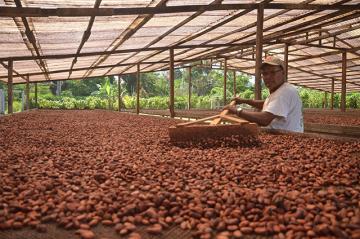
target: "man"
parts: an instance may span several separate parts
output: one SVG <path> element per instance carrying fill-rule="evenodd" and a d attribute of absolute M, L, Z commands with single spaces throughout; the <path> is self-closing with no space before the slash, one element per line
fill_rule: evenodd
<path fill-rule="evenodd" d="M 296 132 L 303 132 L 304 130 L 303 126 L 302 103 L 297 90 L 294 86 L 286 82 L 285 81 L 285 67 L 283 61 L 273 56 L 268 56 L 261 65 L 261 73 L 266 87 L 269 89 L 270 93 L 269 97 L 265 101 L 259 100 L 254 100 L 235 98 L 236 104 L 244 103 L 261 110 L 260 112 L 246 111 L 231 105 L 224 107 L 229 110 L 229 112 L 249 121 L 254 122 L 262 126 L 266 126 L 273 129 L 278 129 Z"/>

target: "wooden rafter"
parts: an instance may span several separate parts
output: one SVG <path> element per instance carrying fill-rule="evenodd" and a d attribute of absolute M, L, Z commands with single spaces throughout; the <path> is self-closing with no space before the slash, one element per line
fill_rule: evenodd
<path fill-rule="evenodd" d="M 163 51 L 171 49 L 169 48 L 180 49 L 185 49 L 190 50 L 188 49 L 203 48 L 213 48 L 229 46 L 229 44 L 210 44 L 208 45 L 184 45 L 172 47 L 168 46 L 164 47 L 158 47 L 140 48 L 130 49 L 107 51 L 91 52 L 75 54 L 60 54 L 52 55 L 30 56 L 26 56 L 8 57 L 0 58 L 0 61 L 9 61 L 7 60 L 20 61 L 35 60 L 44 59 L 60 59 L 64 58 L 83 57 L 91 56 L 106 55 L 137 52 L 146 51 L 156 51 L 161 50 Z M 230 46 L 243 47 L 247 47 L 250 45 L 246 44 L 232 44 Z"/>
<path fill-rule="evenodd" d="M 110 45 L 107 50 L 108 51 L 113 52 L 133 35 L 143 26 L 152 18 L 153 14 L 148 14 L 150 15 L 140 15 L 131 23 L 129 27 L 116 38 Z M 108 55 L 103 55 L 96 59 L 91 66 L 92 67 L 97 66 L 105 61 L 108 57 Z M 164 6 L 167 1 L 168 0 L 162 0 L 156 5 L 159 7 Z M 89 76 L 93 71 L 91 68 L 82 76 L 85 78 Z"/>
<path fill-rule="evenodd" d="M 149 47 L 155 44 L 168 35 L 172 32 L 176 30 L 182 26 L 189 22 L 195 18 L 201 15 L 205 11 L 200 11 L 193 14 L 189 17 L 177 24 L 173 27 L 153 40 L 148 44 L 144 47 Z M 136 62 L 139 63 L 146 59 L 151 58 L 151 57 L 156 55 L 165 51 L 166 50 L 160 50 L 153 53 L 148 56 L 144 57 L 141 59 Z M 133 57 L 138 53 L 135 53 L 130 56 L 126 58 L 119 62 L 120 63 L 124 62 L 132 57 Z M 216 0 L 209 5 L 212 5 L 217 4 L 221 2 L 223 0 Z M 121 73 L 124 72 L 130 68 L 131 66 L 127 67 L 129 68 L 124 69 Z M 173 44 L 170 46 L 181 45 L 179 44 Z M 109 73 L 112 69 L 110 69 L 105 73 Z"/>
<path fill-rule="evenodd" d="M 69 71 L 69 77 L 68 77 L 69 79 L 72 73 L 73 68 L 77 61 L 78 55 L 80 54 L 81 50 L 85 43 L 89 38 L 91 34 L 91 30 L 95 19 L 95 16 L 91 16 L 86 30 L 83 34 L 82 39 L 76 53 L 76 55 L 73 60 Z M 100 5 L 102 0 L 96 0 L 95 4 L 94 5 L 94 9 L 99 9 Z"/>
<path fill-rule="evenodd" d="M 21 34 L 26 36 L 26 38 L 23 38 L 25 44 L 31 53 L 33 55 L 40 56 L 42 55 L 42 51 L 40 45 L 41 44 L 38 44 L 37 40 L 34 34 L 34 28 L 29 26 L 34 24 L 31 23 L 30 18 L 29 20 L 25 17 L 21 17 L 21 23 L 18 18 L 14 17 L 13 18 L 13 19 L 15 23 L 18 27 Z M 36 62 L 47 80 L 50 80 L 48 75 L 47 72 L 48 71 L 47 67 L 46 62 L 40 59 L 40 60 Z M 20 0 L 14 0 L 16 7 L 16 9 L 21 9 L 23 8 L 22 4 Z M 25 29 L 25 33 L 22 29 L 23 26 Z"/>
<path fill-rule="evenodd" d="M 323 16 L 309 21 L 303 22 L 301 24 L 289 27 L 285 29 L 269 34 L 264 36 L 264 41 L 276 39 L 276 37 L 283 36 L 285 32 L 291 32 L 297 29 L 297 27 L 306 27 L 310 25 L 308 24 L 312 24 L 325 21 L 329 17 L 335 17 L 344 14 L 344 12 L 340 11 L 338 11 L 333 13 L 326 15 L 327 17 Z M 204 42 L 204 44 L 206 43 L 207 44 L 211 42 L 227 36 L 230 34 L 232 34 L 243 31 L 247 29 L 256 25 L 256 22 L 254 23 L 229 33 L 225 34 Z M 196 57 L 196 55 L 200 55 L 203 53 L 207 53 L 201 57 L 208 58 L 216 56 L 216 52 L 223 52 L 225 51 L 223 49 L 219 50 L 214 49 L 217 51 L 209 53 L 208 54 L 209 50 L 200 52 L 195 54 Z M 230 41 L 229 44 L 240 41 L 254 35 L 257 33 L 252 33 L 243 37 Z M 255 40 L 250 40 L 245 42 L 250 45 L 254 45 L 255 44 Z M 271 19 L 273 17 L 277 16 L 277 13 L 274 14 L 264 19 L 264 21 Z M 236 50 L 236 48 L 232 47 L 228 47 L 228 49 L 224 52 L 229 51 L 230 52 Z M 269 27 L 264 29 L 264 32 L 273 29 L 273 25 Z M 284 25 L 287 23 L 280 23 L 275 27 L 278 27 L 282 25 Z M 177 55 L 184 53 L 185 52 L 181 52 L 176 54 Z M 287 22 L 288 23 L 293 21 L 293 19 L 292 19 Z M 342 2 L 348 2 L 346 1 L 348 0 L 344 1 Z M 320 26 L 315 26 L 318 27 Z"/>
<path fill-rule="evenodd" d="M 252 4 L 225 4 L 203 5 L 166 6 L 147 7 L 125 8 L 51 8 L 25 7 L 20 9 L 11 7 L 0 7 L 0 17 L 47 17 L 51 16 L 64 17 L 102 16 L 136 15 L 158 14 L 165 13 L 194 12 L 199 11 L 235 10 L 244 9 L 257 9 L 259 4 L 257 2 Z M 323 11 L 328 10 L 333 10 L 352 11 L 360 5 L 340 5 L 332 4 L 334 5 L 311 4 L 292 4 L 270 3 L 265 5 L 265 9 L 276 9 L 299 10 L 319 10 Z"/>

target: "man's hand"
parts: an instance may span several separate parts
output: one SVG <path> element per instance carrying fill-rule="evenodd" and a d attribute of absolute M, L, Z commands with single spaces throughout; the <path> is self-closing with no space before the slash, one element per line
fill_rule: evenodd
<path fill-rule="evenodd" d="M 229 110 L 229 113 L 232 114 L 237 114 L 237 107 L 234 105 L 226 105 L 223 110 L 227 110 L 225 109 Z"/>

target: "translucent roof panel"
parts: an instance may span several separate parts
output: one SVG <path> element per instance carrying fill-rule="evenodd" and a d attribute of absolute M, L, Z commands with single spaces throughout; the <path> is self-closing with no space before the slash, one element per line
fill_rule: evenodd
<path fill-rule="evenodd" d="M 219 4 L 246 4 L 252 9 L 213 9 L 205 11 L 195 5 L 202 5 L 212 8 L 214 3 L 219 3 L 213 0 L 128 0 L 102 0 L 97 12 L 93 12 L 95 1 L 83 0 L 39 0 L 21 0 L 22 9 L 11 1 L 0 0 L 0 7 L 9 6 L 16 8 L 12 16 L 4 15 L 0 16 L 0 80 L 6 82 L 8 71 L 7 66 L 9 59 L 14 61 L 13 75 L 17 82 L 25 82 L 24 78 L 25 74 L 31 74 L 30 81 L 63 80 L 70 78 L 86 78 L 94 76 L 123 74 L 136 72 L 138 63 L 144 71 L 153 71 L 166 69 L 170 61 L 169 49 L 174 48 L 175 65 L 180 65 L 185 62 L 212 59 L 228 59 L 229 67 L 251 74 L 255 73 L 255 44 L 258 31 L 256 23 L 258 19 L 256 5 L 261 0 L 247 0 L 243 1 L 225 0 Z M 339 82 L 342 74 L 342 52 L 346 49 L 348 61 L 347 77 L 349 81 L 348 90 L 357 89 L 357 85 L 352 83 L 359 81 L 358 71 L 360 48 L 360 16 L 356 9 L 345 9 L 344 6 L 358 4 L 357 0 L 345 2 L 338 0 L 317 0 L 313 1 L 289 0 L 274 0 L 264 5 L 263 34 L 263 54 L 274 54 L 284 59 L 285 43 L 288 47 L 289 79 L 304 86 L 324 89 L 324 84 L 321 80 L 334 78 Z M 303 8 L 304 4 L 332 5 L 339 2 L 338 9 L 328 9 L 320 10 Z M 191 6 L 190 11 L 174 11 L 166 6 Z M 128 8 L 148 8 L 149 12 L 125 13 Z M 286 6 L 275 9 L 271 3 L 284 4 L 295 4 L 296 9 L 290 9 Z M 31 7 L 35 15 L 25 15 L 24 9 Z M 166 13 L 156 11 L 167 9 Z M 51 11 L 61 7 L 61 11 Z"/>

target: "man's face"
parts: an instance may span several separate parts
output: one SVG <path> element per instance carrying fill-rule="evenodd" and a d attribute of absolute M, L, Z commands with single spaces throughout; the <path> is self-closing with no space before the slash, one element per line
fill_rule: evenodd
<path fill-rule="evenodd" d="M 273 92 L 283 84 L 285 80 L 284 72 L 282 68 L 279 66 L 268 65 L 264 65 L 262 69 L 261 70 L 262 77 L 266 86 L 269 90 L 271 92 Z"/>

